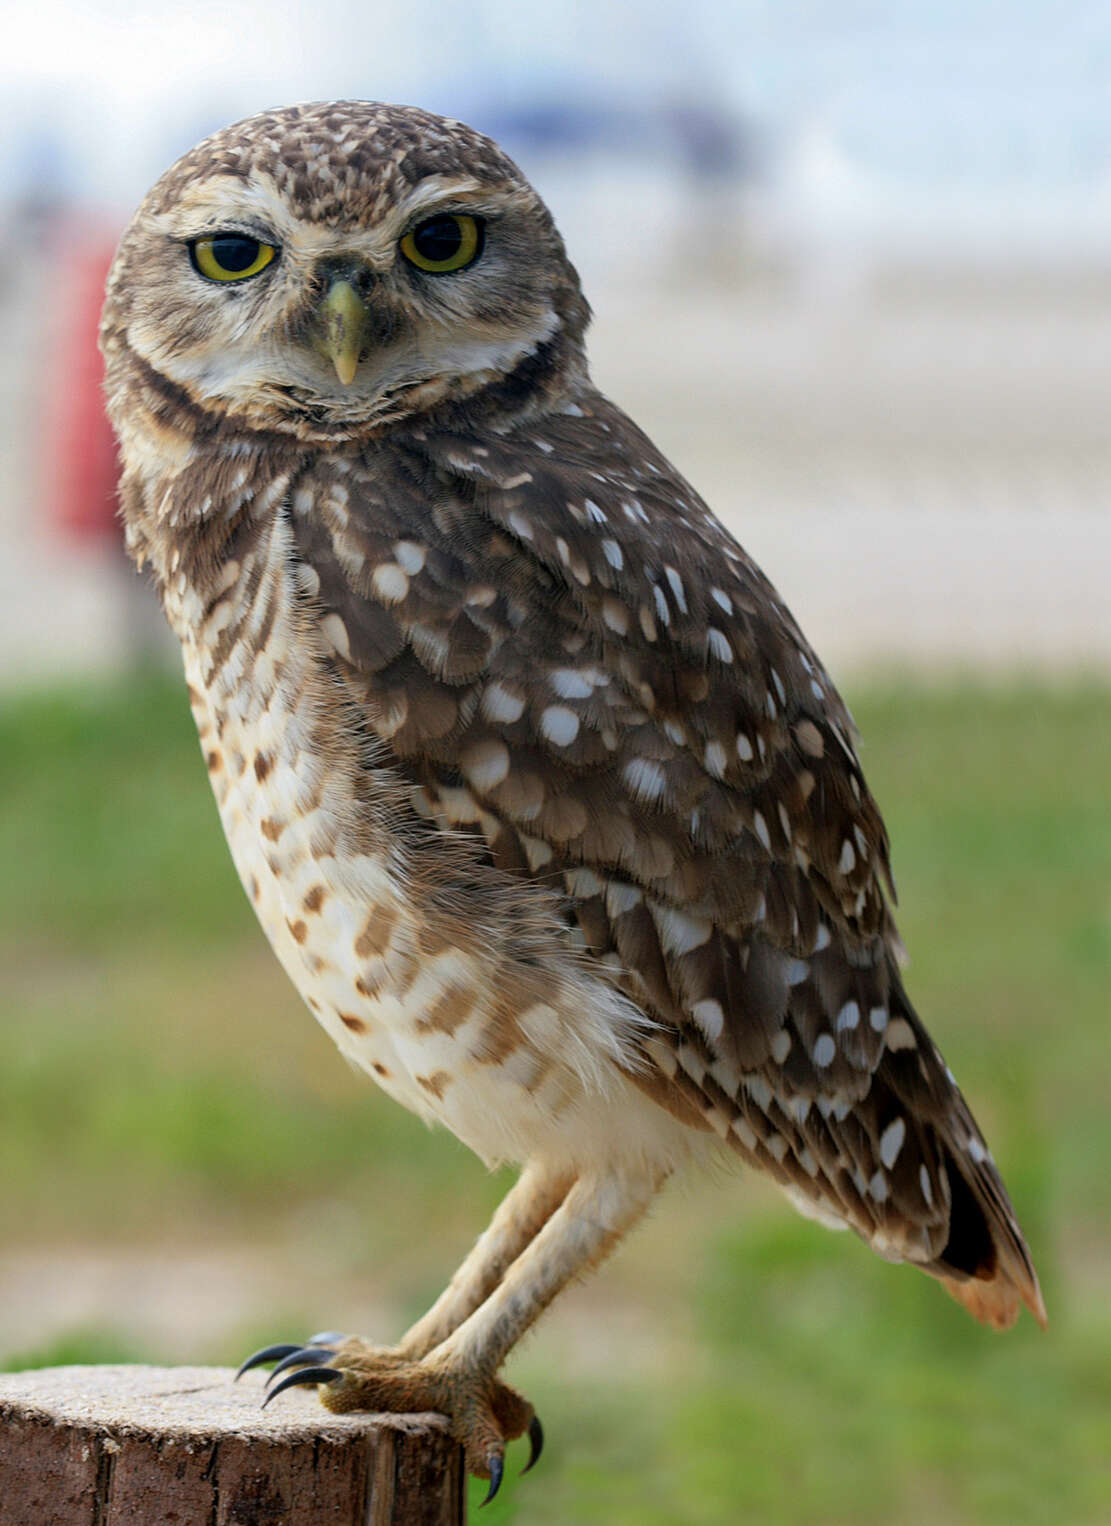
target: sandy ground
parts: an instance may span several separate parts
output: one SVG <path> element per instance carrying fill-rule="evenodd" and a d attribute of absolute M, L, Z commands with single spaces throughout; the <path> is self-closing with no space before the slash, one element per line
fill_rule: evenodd
<path fill-rule="evenodd" d="M 978 280 L 841 289 L 703 285 L 686 293 L 677 281 L 595 288 L 592 351 L 596 380 L 656 438 L 771 576 L 834 672 L 907 663 L 969 667 L 1111 667 L 1111 447 L 1104 418 L 1111 389 L 1111 283 L 1009 285 Z M 112 671 L 157 637 L 156 621 L 111 549 L 65 544 L 44 524 L 41 398 L 45 386 L 64 385 L 39 352 L 45 285 L 42 273 L 9 266 L 0 303 L 0 683 L 8 687 L 58 675 Z"/>

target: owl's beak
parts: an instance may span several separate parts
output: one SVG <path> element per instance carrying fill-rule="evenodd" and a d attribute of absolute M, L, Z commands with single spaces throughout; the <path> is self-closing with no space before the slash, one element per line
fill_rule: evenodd
<path fill-rule="evenodd" d="M 347 387 L 355 377 L 367 327 L 367 306 L 350 281 L 337 279 L 332 281 L 321 308 L 322 332 L 321 350 L 333 362 L 338 378 Z"/>

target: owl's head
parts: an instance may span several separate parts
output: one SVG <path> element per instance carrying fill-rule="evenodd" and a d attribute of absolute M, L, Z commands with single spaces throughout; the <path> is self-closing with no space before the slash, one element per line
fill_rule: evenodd
<path fill-rule="evenodd" d="M 138 361 L 151 381 L 163 380 L 186 407 L 255 428 L 334 438 L 373 430 L 443 403 L 501 386 L 523 368 L 559 373 L 582 366 L 582 337 L 589 313 L 550 213 L 520 172 L 492 141 L 464 125 L 419 110 L 359 101 L 299 106 L 263 113 L 220 131 L 186 154 L 154 185 L 124 235 L 111 274 L 101 331 L 111 392 L 123 369 Z"/>

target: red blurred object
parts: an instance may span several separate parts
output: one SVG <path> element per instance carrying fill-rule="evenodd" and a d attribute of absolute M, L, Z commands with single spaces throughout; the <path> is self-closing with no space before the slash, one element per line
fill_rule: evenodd
<path fill-rule="evenodd" d="M 57 228 L 50 273 L 43 291 L 43 333 L 46 349 L 40 374 L 42 391 L 40 449 L 45 481 L 48 521 L 55 530 L 70 540 L 122 540 L 117 513 L 118 463 L 114 438 L 106 416 L 103 398 L 103 366 L 97 345 L 97 331 L 105 281 L 114 253 L 115 241 L 103 228 L 70 219 Z"/>

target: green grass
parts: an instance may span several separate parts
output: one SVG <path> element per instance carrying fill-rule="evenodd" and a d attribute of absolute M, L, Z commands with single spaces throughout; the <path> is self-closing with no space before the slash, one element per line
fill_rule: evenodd
<path fill-rule="evenodd" d="M 1026 1320 L 1004 1338 L 979 1329 L 926 1278 L 882 1264 L 854 1240 L 808 1226 L 751 1177 L 676 1188 L 613 1265 L 551 1315 L 511 1369 L 542 1408 L 551 1440 L 541 1470 L 506 1489 L 484 1521 L 654 1523 L 1088 1523 L 1111 1521 L 1111 1303 L 1111 1110 L 1107 1105 L 1111 922 L 1111 689 L 1098 685 L 932 686 L 917 682 L 861 688 L 849 696 L 862 731 L 865 768 L 891 830 L 910 989 L 986 1128 L 1036 1252 L 1052 1320 L 1046 1336 Z M 5 994 L 0 1027 L 0 1227 L 6 1247 L 99 1245 L 255 1244 L 263 1255 L 327 1224 L 337 1204 L 368 1236 L 338 1236 L 334 1259 L 346 1277 L 365 1275 L 404 1314 L 433 1294 L 504 1188 L 447 1136 L 430 1133 L 345 1068 L 291 992 L 256 927 L 226 855 L 180 685 L 157 681 L 7 701 L 0 708 L 0 864 L 0 962 Z M 9 1364 L 160 1356 L 129 1333 L 123 1302 L 94 1327 L 24 1342 Z M 344 1323 L 326 1279 L 303 1292 L 305 1323 Z M 243 1341 L 266 1338 L 283 1311 L 260 1307 Z M 196 1333 L 196 1360 L 229 1360 L 233 1353 Z"/>

